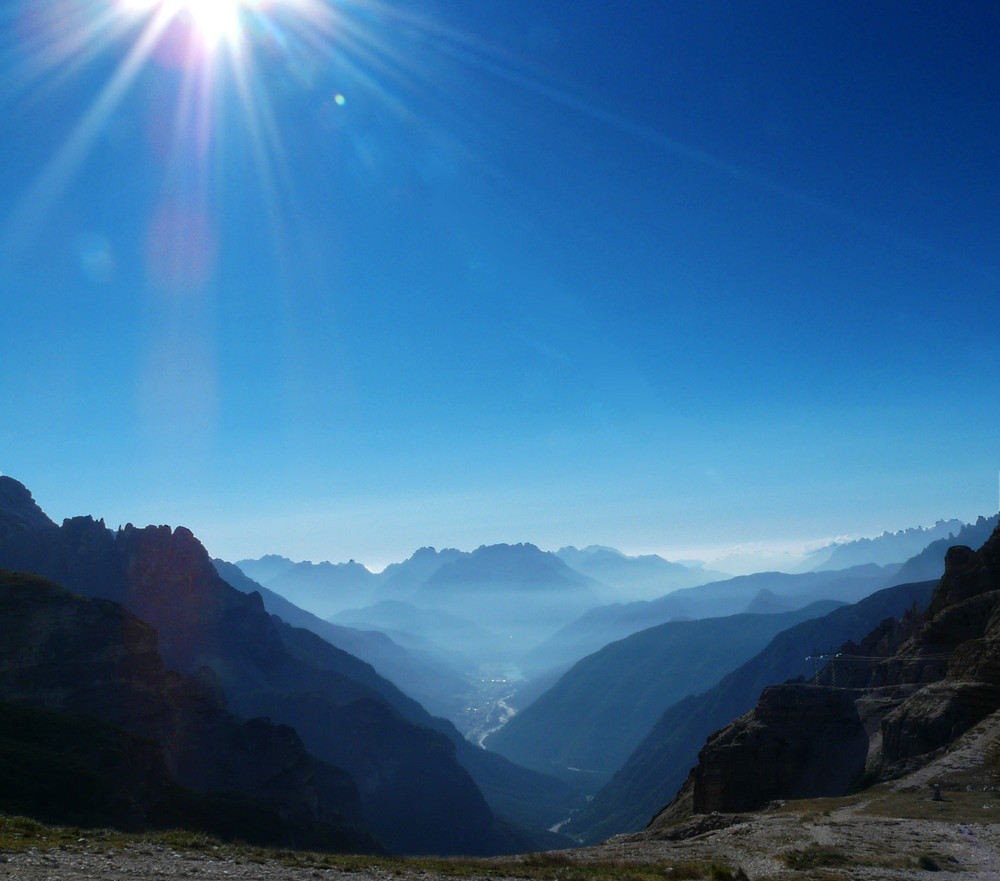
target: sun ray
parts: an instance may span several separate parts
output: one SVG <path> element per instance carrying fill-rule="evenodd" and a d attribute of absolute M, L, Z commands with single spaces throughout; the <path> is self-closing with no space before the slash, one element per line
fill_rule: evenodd
<path fill-rule="evenodd" d="M 470 49 L 470 40 L 411 13 L 369 0 L 65 0 L 78 14 L 71 32 L 57 29 L 48 43 L 40 36 L 24 47 L 31 60 L 22 79 L 35 78 L 40 88 L 54 88 L 116 44 L 127 46 L 122 60 L 0 231 L 0 245 L 7 256 L 18 252 L 34 235 L 83 163 L 141 71 L 148 65 L 154 78 L 161 69 L 163 83 L 173 82 L 173 111 L 160 107 L 156 116 L 170 127 L 163 141 L 163 199 L 183 188 L 207 217 L 212 194 L 220 191 L 226 171 L 220 160 L 224 141 L 241 127 L 276 244 L 298 201 L 281 126 L 280 93 L 271 77 L 281 70 L 297 81 L 304 93 L 315 90 L 317 102 L 343 107 L 350 89 L 372 96 L 401 120 L 411 121 L 410 97 L 431 87 L 419 53 L 410 58 L 405 46 L 414 43 L 440 53 L 440 44 L 450 43 Z M 229 94 L 239 103 L 239 121 L 224 110 Z M 31 0 L 40 12 L 46 8 L 42 0 Z"/>
<path fill-rule="evenodd" d="M 30 101 L 37 103 L 80 74 L 83 69 L 118 42 L 133 28 L 133 24 L 127 21 L 112 6 L 95 11 L 82 3 L 76 3 L 72 7 L 46 10 L 50 18 L 46 19 L 44 13 L 33 18 L 34 27 L 23 41 L 22 52 L 26 57 L 24 62 L 11 69 L 4 82 L 5 99 L 19 98 L 30 91 Z"/>
<path fill-rule="evenodd" d="M 31 239 L 52 206 L 62 193 L 89 153 L 107 121 L 118 106 L 131 85 L 151 56 L 169 20 L 164 15 L 157 15 L 149 21 L 121 64 L 74 128 L 57 154 L 46 166 L 37 180 L 9 217 L 3 229 L 2 240 L 5 253 L 16 253 Z"/>

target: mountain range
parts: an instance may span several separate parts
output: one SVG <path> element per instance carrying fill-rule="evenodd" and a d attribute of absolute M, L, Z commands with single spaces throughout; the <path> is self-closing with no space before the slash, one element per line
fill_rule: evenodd
<path fill-rule="evenodd" d="M 776 634 L 806 619 L 822 616 L 840 604 L 834 601 L 819 601 L 800 610 L 776 614 L 747 614 L 687 621 L 675 621 L 648 628 L 608 645 L 576 663 L 556 684 L 487 739 L 484 745 L 518 763 L 562 777 L 584 773 L 592 776 L 592 785 L 606 782 L 643 738 L 665 708 L 686 696 L 709 688 L 731 670 L 763 648 Z"/>
<path fill-rule="evenodd" d="M 454 655 L 475 667 L 507 663 L 596 604 L 608 588 L 565 564 L 557 555 L 528 544 L 482 546 L 471 552 L 422 548 L 404 563 L 390 565 L 377 576 L 357 564 L 297 564 L 274 557 L 239 561 L 240 570 L 264 586 L 316 614 L 334 622 L 375 626 L 413 649 L 423 640 L 423 647 Z M 402 603 L 430 614 L 407 615 L 403 627 L 394 627 L 385 617 L 398 614 L 402 607 L 385 604 Z M 451 620 L 461 619 L 461 626 L 450 628 L 441 613 Z"/>
<path fill-rule="evenodd" d="M 788 683 L 765 688 L 754 708 L 710 736 L 698 755 L 698 761 L 675 799 L 652 822 L 660 828 L 690 814 L 754 809 L 771 800 L 839 795 L 909 771 L 930 760 L 976 724 L 1000 708 L 1000 536 L 998 527 L 978 550 L 963 545 L 951 546 L 945 557 L 945 570 L 924 612 L 914 609 L 898 619 L 886 619 L 860 640 L 850 640 L 839 647 L 813 683 Z"/>
<path fill-rule="evenodd" d="M 573 569 L 592 578 L 602 584 L 612 586 L 608 599 L 647 599 L 664 595 L 680 588 L 691 587 L 727 577 L 724 573 L 716 572 L 697 566 L 689 566 L 667 560 L 655 554 L 629 556 L 613 548 L 592 545 L 581 549 L 570 546 L 562 548 L 555 554 Z"/>
<path fill-rule="evenodd" d="M 619 832 L 639 831 L 676 794 L 708 736 L 751 708 L 763 688 L 801 677 L 813 678 L 821 661 L 810 660 L 824 653 L 832 653 L 840 643 L 868 632 L 887 619 L 900 617 L 915 606 L 925 608 L 936 581 L 886 588 L 852 605 L 842 606 L 823 616 L 801 622 L 776 635 L 765 648 L 700 694 L 691 695 L 667 707 L 611 779 L 582 810 L 574 814 L 563 830 L 589 845 Z"/>
<path fill-rule="evenodd" d="M 941 739 L 946 719 L 962 726 L 993 701 L 988 669 L 970 655 L 969 638 L 992 652 L 992 631 L 967 638 L 975 609 L 988 616 L 994 552 L 950 551 L 933 627 L 919 612 L 930 585 L 906 585 L 876 592 L 908 573 L 940 570 L 945 551 L 935 543 L 904 562 L 798 574 L 766 573 L 675 588 L 655 600 L 595 607 L 615 589 L 596 575 L 617 579 L 625 594 L 654 589 L 668 571 L 694 581 L 712 574 L 651 557 L 630 557 L 600 546 L 549 553 L 529 544 L 483 546 L 471 552 L 425 548 L 376 576 L 357 564 L 299 564 L 274 556 L 235 565 L 211 558 L 189 530 L 164 526 L 109 528 L 89 516 L 51 522 L 20 483 L 0 476 L 0 594 L 7 627 L 0 635 L 0 701 L 21 724 L 0 747 L 0 810 L 19 805 L 70 822 L 99 815 L 123 826 L 177 824 L 282 845 L 418 853 L 497 853 L 564 845 L 567 839 L 542 831 L 571 817 L 565 828 L 581 840 L 633 828 L 663 805 L 711 732 L 748 709 L 761 687 L 765 698 L 751 714 L 710 740 L 670 817 L 692 808 L 728 809 L 725 781 L 732 745 L 760 741 L 779 778 L 798 781 L 788 792 L 808 791 L 816 766 L 778 755 L 772 734 L 786 709 L 850 728 L 852 714 L 881 727 L 890 749 L 862 764 L 877 777 L 911 756 L 899 738 Z M 535 698 L 486 741 L 500 752 L 479 749 L 426 708 L 453 716 L 482 677 L 484 657 L 535 674 Z M 927 646 L 946 637 L 977 679 L 973 686 L 947 684 L 923 693 L 932 731 L 919 728 L 913 686 L 950 677 Z M 805 673 L 801 659 L 846 641 L 840 655 L 887 658 L 882 670 L 823 672 L 782 692 L 776 683 Z M 50 781 L 43 768 L 60 769 L 72 782 L 61 800 L 31 787 L 12 755 Z M 838 787 L 856 770 L 861 737 L 856 726 L 836 749 Z M 247 575 L 247 569 L 314 604 L 323 596 L 337 621 L 325 620 Z M 844 689 L 889 688 L 893 705 L 880 715 Z M 907 672 L 892 652 L 915 641 L 921 672 Z M 970 540 L 996 523 L 983 518 L 958 532 Z M 588 805 L 580 796 L 608 781 Z M 747 791 L 763 790 L 752 774 L 745 778 Z M 574 769 L 592 772 L 582 787 Z M 859 559 L 876 552 L 859 544 Z"/>
<path fill-rule="evenodd" d="M 521 708 L 579 659 L 606 644 L 646 626 L 671 620 L 751 612 L 771 613 L 794 610 L 823 597 L 853 601 L 886 585 L 933 577 L 933 572 L 909 570 L 897 577 L 894 570 L 928 542 L 961 530 L 958 521 L 942 521 L 929 528 L 916 528 L 827 547 L 811 555 L 810 565 L 823 571 L 792 574 L 777 572 L 729 577 L 697 565 L 675 564 L 655 555 L 628 556 L 612 548 L 594 545 L 579 549 L 568 545 L 552 555 L 530 544 L 482 546 L 473 552 L 422 547 L 406 560 L 375 575 L 357 563 L 300 563 L 274 556 L 239 561 L 238 566 L 258 583 L 317 615 L 338 624 L 382 631 L 405 648 L 435 653 L 437 662 L 475 674 L 478 667 L 505 664 L 509 675 L 527 677 L 524 692 L 511 698 Z M 423 696 L 444 711 L 448 697 L 425 688 Z M 833 565 L 838 561 L 853 564 L 846 568 Z"/>
<path fill-rule="evenodd" d="M 962 521 L 952 519 L 939 521 L 930 527 L 919 527 L 893 532 L 885 532 L 873 538 L 861 538 L 829 546 L 816 551 L 808 557 L 807 564 L 811 570 L 833 570 L 871 563 L 886 565 L 903 562 L 918 554 L 933 542 L 952 540 L 963 527 Z"/>
<path fill-rule="evenodd" d="M 493 756 L 483 759 L 448 723 L 434 718 L 366 664 L 311 633 L 280 621 L 267 614 L 259 594 L 241 594 L 218 576 L 206 552 L 189 531 L 182 528 L 126 526 L 114 533 L 90 517 L 70 518 L 58 527 L 38 509 L 26 488 L 9 477 L 0 477 L 0 567 L 42 575 L 77 593 L 119 603 L 158 632 L 160 652 L 167 667 L 189 676 L 209 667 L 232 712 L 244 718 L 266 717 L 293 727 L 311 755 L 349 774 L 359 789 L 367 829 L 396 852 L 483 853 L 531 848 L 538 840 L 498 819 L 467 769 L 455 757 L 459 748 L 501 802 L 516 807 L 532 789 L 557 794 L 561 787 Z M 509 793 L 509 779 L 517 780 L 518 793 Z"/>
<path fill-rule="evenodd" d="M 529 679 L 555 670 L 562 672 L 577 660 L 612 642 L 651 626 L 676 620 L 718 617 L 752 611 L 791 611 L 822 599 L 835 599 L 851 603 L 877 590 L 893 579 L 898 566 L 882 567 L 869 564 L 842 571 L 794 574 L 771 572 L 736 577 L 678 590 L 653 600 L 609 604 L 593 608 L 529 651 L 520 660 L 521 669 Z"/>

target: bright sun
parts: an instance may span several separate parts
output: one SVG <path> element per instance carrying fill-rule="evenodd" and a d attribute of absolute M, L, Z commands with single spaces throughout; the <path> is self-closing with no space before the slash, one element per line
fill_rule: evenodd
<path fill-rule="evenodd" d="M 138 13 L 153 13 L 167 20 L 182 19 L 190 22 L 205 47 L 214 48 L 222 43 L 235 43 L 239 39 L 241 31 L 241 12 L 259 6 L 259 0 L 118 0 L 119 6 L 127 12 Z"/>
<path fill-rule="evenodd" d="M 240 0 L 185 0 L 179 4 L 191 18 L 203 40 L 213 45 L 221 40 L 232 41 L 238 37 L 240 26 L 239 16 L 240 8 L 243 4 Z"/>

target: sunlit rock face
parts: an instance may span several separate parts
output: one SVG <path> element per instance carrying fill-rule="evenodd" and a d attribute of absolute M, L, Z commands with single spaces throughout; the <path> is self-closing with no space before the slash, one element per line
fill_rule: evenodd
<path fill-rule="evenodd" d="M 697 813 L 710 813 L 715 810 L 740 811 L 753 809 L 776 797 L 814 797 L 836 794 L 863 774 L 868 747 L 868 738 L 852 693 L 847 690 L 799 684 L 766 688 L 752 713 L 711 737 L 701 755 L 695 774 L 693 810 Z"/>
<path fill-rule="evenodd" d="M 1000 527 L 978 551 L 962 546 L 951 547 L 945 558 L 946 569 L 925 612 L 883 622 L 859 644 L 847 642 L 819 677 L 818 685 L 788 684 L 765 689 L 755 709 L 709 738 L 674 808 L 665 813 L 672 817 L 685 812 L 738 811 L 758 808 L 771 799 L 843 794 L 862 779 L 872 782 L 918 766 L 1000 706 Z"/>

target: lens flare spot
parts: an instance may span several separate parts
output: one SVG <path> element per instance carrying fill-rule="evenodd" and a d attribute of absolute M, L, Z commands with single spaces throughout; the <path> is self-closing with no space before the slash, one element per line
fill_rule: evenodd
<path fill-rule="evenodd" d="M 96 283 L 106 284 L 112 281 L 116 275 L 117 265 L 110 242 L 104 234 L 94 233 L 86 233 L 79 236 L 76 243 L 76 250 L 82 271 L 87 278 Z"/>

